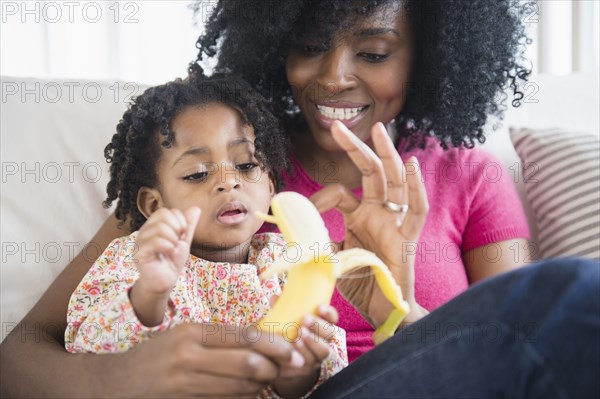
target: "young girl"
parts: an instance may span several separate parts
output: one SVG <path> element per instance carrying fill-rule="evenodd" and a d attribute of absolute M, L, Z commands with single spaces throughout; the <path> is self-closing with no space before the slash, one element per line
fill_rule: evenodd
<path fill-rule="evenodd" d="M 246 326 L 253 324 L 270 310 L 270 299 L 280 294 L 285 281 L 277 277 L 261 281 L 259 277 L 282 253 L 286 244 L 278 233 L 255 234 L 263 222 L 254 216 L 255 211 L 267 212 L 279 174 L 286 165 L 286 142 L 280 133 L 277 121 L 266 109 L 264 100 L 242 81 L 231 77 L 215 77 L 194 82 L 180 80 L 149 89 L 127 110 L 104 154 L 111 165 L 106 206 L 118 199 L 116 213 L 121 222 L 129 221 L 132 234 L 113 241 L 95 263 L 72 295 L 69 305 L 65 345 L 68 352 L 90 352 L 101 353 L 122 352 L 166 329 L 185 322 L 209 323 Z M 281 396 L 302 396 L 346 365 L 344 331 L 314 318 L 303 327 L 292 359 L 271 386 Z M 336 312 L 330 312 L 325 318 L 335 324 Z M 241 333 L 256 334 L 257 330 L 243 329 Z M 270 397 L 274 392 L 268 388 L 262 394 Z"/>

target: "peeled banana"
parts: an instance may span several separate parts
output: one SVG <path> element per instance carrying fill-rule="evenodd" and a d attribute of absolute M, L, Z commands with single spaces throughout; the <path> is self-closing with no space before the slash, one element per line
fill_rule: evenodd
<path fill-rule="evenodd" d="M 294 255 L 284 256 L 260 277 L 265 278 L 287 271 L 287 283 L 281 295 L 269 313 L 257 323 L 259 329 L 284 336 L 288 340 L 296 339 L 303 316 L 310 313 L 315 314 L 317 307 L 322 304 L 328 304 L 332 297 L 336 281 L 343 273 L 358 267 L 371 266 L 377 283 L 385 296 L 393 305 L 395 309 L 390 316 L 375 332 L 373 337 L 376 343 L 380 343 L 392 335 L 409 310 L 408 302 L 404 301 L 401 291 L 386 265 L 370 251 L 357 248 L 334 253 L 327 230 L 319 213 L 309 199 L 295 192 L 283 192 L 275 195 L 271 202 L 272 215 L 256 212 L 257 217 L 277 225 L 288 243 L 288 249 L 293 250 Z"/>

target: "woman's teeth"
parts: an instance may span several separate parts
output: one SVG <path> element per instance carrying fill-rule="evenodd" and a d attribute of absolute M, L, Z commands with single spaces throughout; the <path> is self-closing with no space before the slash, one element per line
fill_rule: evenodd
<path fill-rule="evenodd" d="M 325 117 L 329 119 L 336 120 L 346 120 L 351 119 L 357 116 L 360 112 L 366 108 L 366 106 L 354 108 L 336 108 L 319 105 L 317 105 L 318 111 Z"/>

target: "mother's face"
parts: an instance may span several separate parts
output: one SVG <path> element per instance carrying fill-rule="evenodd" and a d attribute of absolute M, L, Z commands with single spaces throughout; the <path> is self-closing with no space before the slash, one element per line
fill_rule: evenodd
<path fill-rule="evenodd" d="M 295 101 L 303 113 L 316 144 L 323 149 L 335 151 L 339 148 L 329 133 L 329 128 L 335 119 L 340 120 L 365 142 L 368 138 L 371 126 L 377 122 L 388 123 L 399 114 L 403 107 L 410 77 L 413 55 L 413 35 L 406 11 L 398 5 L 387 5 L 377 9 L 371 15 L 359 20 L 350 29 L 336 32 L 331 45 L 311 41 L 297 44 L 290 50 L 286 65 L 287 78 L 293 90 Z"/>

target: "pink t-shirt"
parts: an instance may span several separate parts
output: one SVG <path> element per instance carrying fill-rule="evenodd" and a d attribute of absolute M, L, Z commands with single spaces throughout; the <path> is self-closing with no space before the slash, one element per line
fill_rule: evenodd
<path fill-rule="evenodd" d="M 444 151 L 435 139 L 429 139 L 427 147 L 406 152 L 400 145 L 399 152 L 404 161 L 414 155 L 419 161 L 430 207 L 429 213 L 417 246 L 417 255 L 415 267 L 415 294 L 417 302 L 428 310 L 433 310 L 467 289 L 469 282 L 461 254 L 483 245 L 518 238 L 529 238 L 529 230 L 523 210 L 512 181 L 512 176 L 497 159 L 481 149 L 452 149 Z M 339 326 L 347 331 L 348 359 L 352 361 L 375 345 L 372 340 L 373 329 L 352 306 L 336 290 L 331 303 L 338 310 L 340 317 Z M 323 187 L 309 176 L 296 159 L 292 159 L 293 169 L 291 174 L 284 174 L 285 191 L 294 191 L 309 197 Z M 342 214 L 335 209 L 322 215 L 332 240 L 338 242 L 344 240 L 345 230 Z M 335 182 L 335 168 L 333 164 L 328 182 Z M 357 197 L 362 197 L 362 188 L 352 190 Z M 490 260 L 498 254 L 490 252 Z"/>

